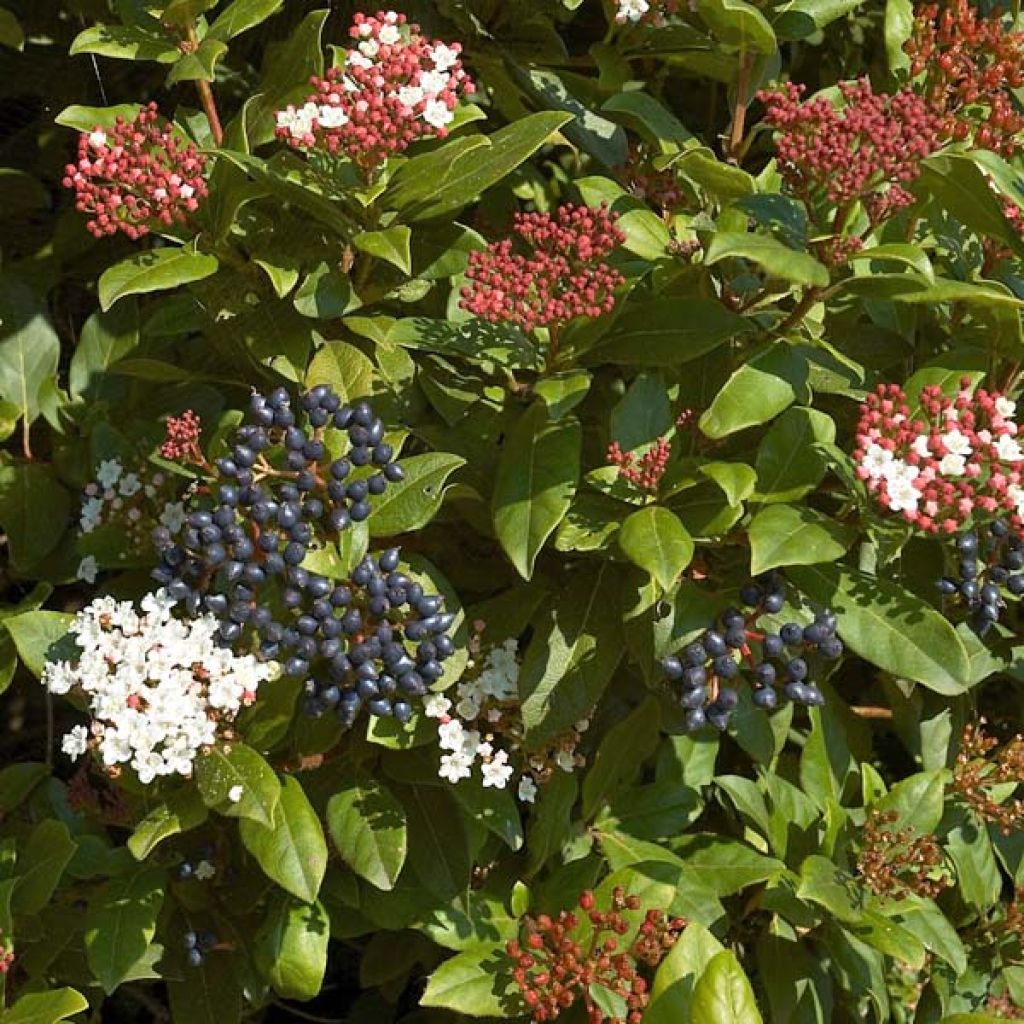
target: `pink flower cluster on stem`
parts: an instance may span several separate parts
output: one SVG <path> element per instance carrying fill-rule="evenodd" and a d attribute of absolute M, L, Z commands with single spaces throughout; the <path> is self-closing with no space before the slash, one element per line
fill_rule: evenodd
<path fill-rule="evenodd" d="M 323 78 L 314 76 L 311 80 L 314 90 L 302 107 L 290 106 L 277 113 L 277 134 L 298 149 L 320 149 L 349 157 L 368 179 L 394 153 L 401 153 L 416 139 L 426 136 L 446 137 L 460 99 L 475 92 L 474 83 L 462 67 L 460 43 L 445 44 L 423 35 L 416 24 L 408 22 L 406 16 L 392 11 L 370 16 L 357 13 L 349 33 L 357 43 L 348 53 L 344 66 L 330 69 Z"/>
<path fill-rule="evenodd" d="M 615 291 L 624 281 L 623 275 L 603 261 L 626 237 L 616 225 L 617 216 L 604 205 L 597 208 L 565 204 L 552 213 L 516 213 L 512 229 L 526 252 L 516 252 L 513 238 L 491 243 L 486 250 L 471 252 L 467 272 L 468 284 L 462 291 L 460 307 L 490 322 L 506 322 L 528 331 L 538 327 L 557 328 L 580 316 L 596 317 L 611 311 L 616 303 Z"/>
<path fill-rule="evenodd" d="M 112 129 L 95 128 L 91 133 L 82 133 L 79 139 L 77 162 L 66 166 L 63 186 L 75 190 L 77 210 L 91 215 L 86 227 L 96 238 L 123 232 L 134 241 L 154 230 L 184 222 L 207 194 L 207 186 L 203 176 L 206 160 L 191 143 L 183 144 L 168 123 L 161 125 L 157 105 L 150 102 L 130 123 L 119 117 Z"/>
<path fill-rule="evenodd" d="M 953 534 L 970 522 L 977 524 L 1009 513 L 1009 524 L 1019 532 L 1024 526 L 1024 452 L 1017 440 L 1016 403 L 1003 394 L 982 389 L 972 392 L 970 378 L 964 378 L 957 393 L 951 398 L 932 385 L 919 392 L 919 411 L 912 413 L 906 394 L 898 384 L 880 385 L 863 404 L 857 430 L 856 471 L 883 510 L 900 514 L 906 521 L 928 534 Z"/>
<path fill-rule="evenodd" d="M 200 417 L 192 410 L 188 409 L 179 417 L 170 417 L 166 424 L 166 437 L 159 450 L 162 457 L 169 460 L 180 462 L 197 462 L 202 463 L 204 459 L 199 444 L 202 429 Z"/>
<path fill-rule="evenodd" d="M 905 186 L 920 176 L 921 161 L 941 146 L 940 119 L 922 98 L 907 88 L 893 95 L 875 94 L 868 80 L 864 79 L 839 84 L 844 104 L 839 108 L 824 96 L 802 101 L 804 87 L 790 82 L 779 90 L 759 92 L 758 97 L 767 107 L 765 121 L 780 131 L 777 143 L 779 169 L 788 186 L 812 206 L 827 202 L 838 209 L 832 226 L 834 234 L 841 235 L 846 215 L 858 201 L 863 203 L 873 226 L 914 202 Z M 836 256 L 844 256 L 842 246 Z"/>
<path fill-rule="evenodd" d="M 618 466 L 620 478 L 640 489 L 653 493 L 657 491 L 661 480 L 667 470 L 672 448 L 671 443 L 664 437 L 658 437 L 654 444 L 638 459 L 632 452 L 624 452 L 618 441 L 614 441 L 609 445 L 606 457 L 609 464 Z"/>
<path fill-rule="evenodd" d="M 983 16 L 968 0 L 956 0 L 948 5 L 928 4 L 917 10 L 911 37 L 903 48 L 911 60 L 911 75 L 922 77 L 918 85 L 927 101 L 940 117 L 942 137 L 961 141 L 970 138 L 975 146 L 1010 156 L 1018 149 L 1018 137 L 1024 129 L 1024 116 L 1018 110 L 1011 92 L 1024 86 L 1024 32 L 1012 32 L 999 9 Z"/>

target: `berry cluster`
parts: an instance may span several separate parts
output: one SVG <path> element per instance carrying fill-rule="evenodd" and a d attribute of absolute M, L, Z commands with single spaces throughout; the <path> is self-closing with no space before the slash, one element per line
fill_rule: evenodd
<path fill-rule="evenodd" d="M 580 916 L 574 911 L 561 911 L 555 919 L 545 915 L 524 918 L 523 941 L 510 941 L 505 948 L 514 965 L 512 973 L 535 1022 L 552 1021 L 581 1001 L 590 1024 L 639 1024 L 649 1001 L 649 985 L 639 968 L 641 963 L 654 969 L 664 959 L 686 924 L 681 918 L 669 918 L 662 910 L 649 910 L 626 951 L 618 952 L 620 939 L 634 929 L 624 912 L 640 910 L 640 898 L 626 895 L 623 888 L 614 888 L 609 911 L 598 910 L 593 892 L 584 891 L 578 899 L 579 910 L 586 915 L 590 925 L 589 939 L 584 943 L 576 934 L 581 924 Z M 626 1017 L 608 1016 L 593 996 L 594 988 L 606 988 L 626 1004 Z"/>
<path fill-rule="evenodd" d="M 314 91 L 302 107 L 290 106 L 277 113 L 277 134 L 298 149 L 321 149 L 329 154 L 342 154 L 351 159 L 368 179 L 394 153 L 403 152 L 416 139 L 430 135 L 445 137 L 460 98 L 475 91 L 474 84 L 462 67 L 460 43 L 447 45 L 422 35 L 418 25 L 408 23 L 405 15 L 391 11 L 371 16 L 356 14 L 350 33 L 357 45 L 349 51 L 342 67 L 329 69 L 325 78 L 312 77 Z"/>
<path fill-rule="evenodd" d="M 954 0 L 949 5 L 927 4 L 916 12 L 912 35 L 903 48 L 911 60 L 911 75 L 922 78 L 916 86 L 939 117 L 941 137 L 958 141 L 970 139 L 974 146 L 1012 156 L 1018 148 L 1018 137 L 1024 128 L 1024 118 L 1011 92 L 1024 86 L 1024 32 L 1013 32 L 999 10 L 985 15 L 967 0 Z"/>
<path fill-rule="evenodd" d="M 1001 746 L 998 740 L 984 731 L 985 720 L 981 719 L 977 724 L 969 723 L 965 728 L 953 772 L 952 788 L 955 796 L 983 821 L 990 823 L 1006 835 L 1024 828 L 1024 800 L 1019 798 L 1005 799 L 1005 788 L 1008 783 L 1017 786 L 1024 782 L 1024 737 L 1017 735 Z M 1002 788 L 1004 793 L 993 793 L 993 787 Z"/>
<path fill-rule="evenodd" d="M 312 605 L 295 619 L 283 642 L 295 652 L 285 663 L 286 674 L 305 679 L 307 713 L 317 717 L 332 709 L 343 726 L 350 727 L 364 705 L 372 716 L 394 716 L 400 723 L 408 721 L 413 713 L 409 698 L 422 698 L 443 673 L 443 664 L 456 650 L 448 632 L 455 621 L 454 613 L 444 611 L 442 597 L 424 592 L 422 585 L 398 570 L 399 550 L 394 547 L 375 558 L 368 555 L 353 571 L 349 583 L 336 586 L 315 585 L 320 578 L 298 571 L 309 578 L 304 588 L 292 570 L 289 587 L 285 592 L 285 604 L 292 605 L 304 593 L 313 598 Z"/>
<path fill-rule="evenodd" d="M 211 931 L 205 931 L 200 933 L 190 930 L 183 937 L 183 941 L 186 952 L 186 960 L 189 966 L 197 968 L 204 965 L 206 954 L 216 947 L 218 939 L 215 933 Z"/>
<path fill-rule="evenodd" d="M 911 894 L 924 898 L 936 898 L 952 881 L 948 873 L 942 870 L 944 858 L 941 848 L 933 835 L 916 835 L 912 829 L 891 829 L 899 816 L 896 811 L 884 812 L 873 809 L 868 816 L 863 827 L 857 862 L 858 873 L 875 895 L 882 899 L 899 899 Z"/>
<path fill-rule="evenodd" d="M 785 603 L 785 588 L 773 578 L 763 583 L 751 582 L 740 591 L 743 602 L 754 610 L 748 614 L 733 607 L 721 614 L 719 628 L 708 629 L 678 656 L 665 657 L 660 664 L 668 680 L 682 685 L 680 703 L 687 712 L 686 725 L 692 732 L 709 725 L 724 732 L 740 698 L 734 683 L 744 677 L 751 687 L 753 704 L 768 712 L 777 707 L 780 699 L 777 688 L 781 684 L 784 699 L 809 706 L 821 706 L 825 699 L 819 688 L 807 679 L 811 671 L 805 655 L 814 654 L 825 660 L 839 659 L 844 648 L 836 633 L 836 618 L 829 610 L 819 612 L 812 623 L 804 627 L 789 621 L 776 633 L 753 628 L 761 616 L 779 614 Z"/>
<path fill-rule="evenodd" d="M 370 515 L 370 499 L 405 477 L 384 437 L 384 425 L 365 401 L 347 407 L 328 386 L 317 386 L 299 400 L 309 428 L 300 428 L 287 391 L 253 395 L 249 423 L 238 430 L 231 453 L 215 461 L 220 480 L 213 505 L 200 500 L 189 514 L 179 542 L 157 532 L 163 562 L 153 574 L 192 615 L 202 610 L 218 617 L 220 642 L 231 646 L 256 633 L 262 658 L 282 659 L 286 674 L 306 680 L 306 711 L 317 716 L 332 708 L 348 726 L 364 704 L 372 715 L 394 715 L 404 722 L 412 712 L 407 697 L 422 696 L 442 672 L 441 662 L 454 652 L 448 632 L 454 617 L 443 610 L 442 600 L 398 570 L 399 550 L 392 549 L 355 567 L 348 582 L 338 583 L 302 565 L 317 546 Z M 329 428 L 347 433 L 348 453 L 335 459 L 328 452 Z M 406 644 L 418 644 L 411 658 Z"/>
<path fill-rule="evenodd" d="M 630 23 L 645 23 L 659 26 L 663 25 L 667 17 L 678 13 L 680 8 L 679 0 L 616 0 L 616 8 L 615 21 L 621 24 Z"/>
<path fill-rule="evenodd" d="M 954 534 L 970 522 L 978 523 L 1008 511 L 1011 530 L 1019 533 L 1024 525 L 1024 452 L 1017 440 L 1016 403 L 1000 393 L 979 389 L 972 393 L 970 379 L 965 377 L 954 397 L 946 397 L 936 385 L 921 389 L 918 414 L 913 415 L 905 393 L 897 384 L 882 385 L 862 404 L 854 454 L 858 475 L 884 510 L 900 513 L 905 520 L 926 533 Z"/>
<path fill-rule="evenodd" d="M 134 241 L 155 230 L 185 221 L 208 193 L 203 174 L 207 159 L 190 143 L 184 146 L 169 123 L 160 126 L 156 103 L 149 103 L 130 123 L 119 117 L 110 131 L 98 127 L 90 133 L 82 133 L 79 138 L 77 163 L 67 165 L 62 185 L 76 191 L 76 209 L 90 215 L 86 228 L 98 238 L 121 231 Z"/>
<path fill-rule="evenodd" d="M 939 591 L 946 597 L 958 597 L 971 612 L 971 626 L 980 635 L 986 634 L 998 620 L 1006 604 L 1001 591 L 1002 586 L 1017 598 L 1024 594 L 1024 539 L 1012 533 L 1006 523 L 1000 520 L 994 520 L 980 541 L 978 534 L 972 531 L 961 534 L 957 539 L 958 575 L 944 575 L 938 582 Z"/>
<path fill-rule="evenodd" d="M 460 307 L 488 321 L 512 323 L 529 332 L 537 327 L 557 328 L 580 316 L 596 317 L 613 310 L 616 301 L 614 292 L 625 280 L 619 272 L 603 261 L 626 237 L 616 225 L 618 217 L 603 204 L 597 208 L 565 204 L 552 213 L 515 213 L 513 231 L 528 249 L 528 254 L 515 253 L 513 239 L 491 243 L 486 250 L 471 252 L 466 273 L 469 283 L 462 291 Z"/>
<path fill-rule="evenodd" d="M 940 147 L 940 120 L 923 99 L 907 88 L 893 95 L 875 94 L 866 79 L 839 84 L 844 103 L 840 109 L 824 96 L 802 101 L 804 86 L 789 82 L 779 90 L 759 92 L 758 97 L 766 106 L 766 122 L 781 131 L 777 141 L 779 168 L 785 181 L 824 225 L 827 213 L 821 206 L 837 207 L 835 216 L 827 215 L 830 233 L 841 236 L 848 213 L 858 201 L 863 204 L 873 227 L 914 201 L 905 186 L 919 176 L 922 160 Z M 840 253 L 850 254 L 848 245 L 840 247 Z"/>

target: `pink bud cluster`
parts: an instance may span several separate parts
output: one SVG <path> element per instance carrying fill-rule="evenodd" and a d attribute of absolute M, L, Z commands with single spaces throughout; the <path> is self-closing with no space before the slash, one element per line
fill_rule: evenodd
<path fill-rule="evenodd" d="M 538 327 L 558 327 L 579 316 L 597 317 L 614 309 L 616 300 L 614 292 L 625 280 L 619 272 L 603 261 L 626 237 L 616 225 L 617 217 L 605 204 L 597 208 L 565 204 L 552 213 L 516 213 L 513 229 L 528 253 L 515 252 L 512 238 L 490 244 L 486 250 L 471 252 L 466 273 L 469 283 L 462 291 L 460 307 L 490 322 L 507 322 L 528 331 Z"/>
<path fill-rule="evenodd" d="M 367 178 L 393 154 L 403 152 L 414 140 L 427 135 L 446 136 L 460 98 L 475 92 L 475 85 L 462 67 L 460 43 L 446 44 L 422 35 L 419 26 L 393 11 L 370 16 L 357 13 L 349 33 L 357 44 L 349 51 L 343 66 L 330 69 L 324 78 L 314 76 L 311 80 L 314 90 L 302 107 L 290 106 L 277 113 L 277 134 L 298 149 L 320 148 L 329 153 L 347 155 Z"/>
<path fill-rule="evenodd" d="M 919 176 L 921 161 L 940 146 L 940 120 L 922 98 L 907 88 L 893 95 L 876 94 L 867 80 L 863 79 L 838 85 L 844 102 L 840 109 L 824 96 L 802 101 L 803 86 L 789 82 L 780 90 L 759 92 L 758 97 L 767 106 L 766 121 L 781 131 L 777 143 L 780 171 L 787 184 L 799 195 L 812 202 L 826 201 L 843 211 L 860 200 L 875 225 L 914 201 L 904 186 Z"/>
<path fill-rule="evenodd" d="M 671 453 L 671 442 L 664 437 L 659 437 L 655 442 L 638 460 L 632 452 L 623 452 L 618 441 L 614 441 L 609 445 L 606 456 L 608 463 L 619 467 L 618 477 L 642 490 L 652 493 L 656 492 L 666 471 Z"/>
<path fill-rule="evenodd" d="M 96 238 L 121 232 L 134 240 L 160 228 L 183 222 L 207 194 L 207 186 L 203 177 L 206 161 L 193 144 L 182 144 L 169 123 L 160 124 L 157 105 L 150 102 L 130 123 L 119 117 L 110 131 L 99 127 L 79 137 L 77 162 L 66 167 L 63 185 L 76 191 L 76 209 L 90 215 L 87 228 Z"/>
<path fill-rule="evenodd" d="M 856 471 L 883 509 L 901 514 L 906 521 L 928 534 L 953 534 L 970 521 L 986 520 L 1008 512 L 1010 525 L 1019 532 L 1024 528 L 1024 453 L 1017 439 L 1016 403 L 1000 393 L 979 389 L 972 393 L 970 378 L 964 378 L 955 396 L 945 396 L 936 385 L 923 388 L 919 397 L 919 411 L 913 415 L 905 393 L 897 384 L 882 385 L 863 403 L 857 430 Z"/>
<path fill-rule="evenodd" d="M 174 461 L 203 463 L 204 459 L 199 444 L 202 429 L 200 417 L 192 410 L 188 409 L 179 417 L 170 417 L 166 424 L 166 437 L 160 448 L 160 454 L 163 458 Z"/>
<path fill-rule="evenodd" d="M 1024 32 L 1010 32 L 1000 10 L 983 16 L 968 0 L 955 0 L 948 6 L 928 3 L 916 12 L 912 36 L 903 47 L 911 60 L 912 76 L 924 76 L 919 86 L 930 105 L 940 115 L 942 136 L 960 141 L 970 138 L 975 146 L 1011 156 L 1018 148 L 1017 138 L 1024 129 L 1024 116 L 1017 109 L 1011 91 L 1024 86 Z"/>

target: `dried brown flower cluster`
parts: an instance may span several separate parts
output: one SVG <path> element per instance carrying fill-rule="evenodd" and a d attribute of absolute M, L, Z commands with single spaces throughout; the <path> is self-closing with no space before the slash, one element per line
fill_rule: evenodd
<path fill-rule="evenodd" d="M 970 723 L 965 727 L 960 750 L 954 767 L 952 787 L 956 796 L 984 821 L 994 825 L 1005 835 L 1024 827 L 1024 800 L 1016 798 L 1000 803 L 992 793 L 993 788 L 1010 783 L 1018 785 L 1024 782 L 1024 738 L 1019 734 L 1001 746 L 998 740 L 984 731 L 985 719 L 980 719 L 977 724 Z"/>
<path fill-rule="evenodd" d="M 857 864 L 858 872 L 873 893 L 883 899 L 898 899 L 910 894 L 926 898 L 934 898 L 951 883 L 950 876 L 937 870 L 943 865 L 943 853 L 935 837 L 931 834 L 917 835 L 909 828 L 896 830 L 889 827 L 899 818 L 896 812 L 883 812 L 875 810 L 870 813 L 863 827 Z"/>

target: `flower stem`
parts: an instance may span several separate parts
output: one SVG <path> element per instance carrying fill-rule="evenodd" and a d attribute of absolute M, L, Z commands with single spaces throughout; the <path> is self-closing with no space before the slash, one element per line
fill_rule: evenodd
<path fill-rule="evenodd" d="M 209 82 L 202 79 L 196 79 L 196 85 L 205 114 L 209 123 L 214 142 L 217 147 L 222 146 L 224 133 L 211 87 Z M 194 26 L 190 24 L 187 30 L 189 43 L 192 44 L 193 49 L 199 45 Z"/>

